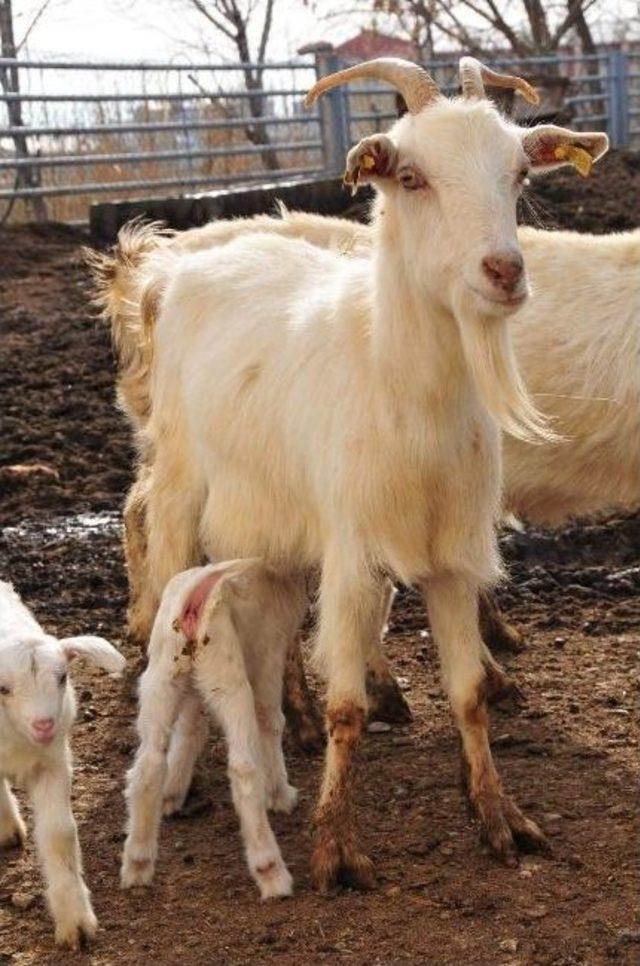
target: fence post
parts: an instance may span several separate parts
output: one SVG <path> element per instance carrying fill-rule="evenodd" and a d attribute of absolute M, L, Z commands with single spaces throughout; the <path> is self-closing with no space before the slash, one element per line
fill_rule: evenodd
<path fill-rule="evenodd" d="M 626 54 L 620 51 L 612 51 L 608 56 L 609 120 L 609 133 L 613 147 L 627 146 L 629 139 L 629 95 L 628 58 Z"/>
<path fill-rule="evenodd" d="M 344 88 L 334 88 L 318 101 L 323 149 L 324 169 L 331 174 L 343 174 L 346 155 L 350 145 L 349 130 L 349 111 L 348 96 Z M 339 70 L 341 66 L 332 45 L 328 43 L 319 43 L 302 48 L 305 53 L 312 52 L 315 56 L 316 75 L 318 79 Z"/>

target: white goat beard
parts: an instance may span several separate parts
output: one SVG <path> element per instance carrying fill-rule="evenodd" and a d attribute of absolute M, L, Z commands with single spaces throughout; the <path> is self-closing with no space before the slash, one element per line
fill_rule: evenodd
<path fill-rule="evenodd" d="M 546 417 L 537 410 L 530 398 L 519 373 L 511 341 L 507 320 L 479 316 L 477 309 L 469 311 L 467 305 L 467 311 L 457 317 L 466 362 L 481 400 L 502 430 L 514 437 L 529 442 L 554 441 L 558 438 L 549 427 Z"/>

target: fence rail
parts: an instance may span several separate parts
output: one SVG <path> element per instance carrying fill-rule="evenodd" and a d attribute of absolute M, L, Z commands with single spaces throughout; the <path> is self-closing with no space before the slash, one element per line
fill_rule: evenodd
<path fill-rule="evenodd" d="M 359 138 L 393 122 L 397 109 L 394 91 L 372 82 L 334 90 L 311 112 L 303 109 L 303 96 L 317 77 L 346 65 L 328 48 L 309 58 L 266 64 L 136 63 L 66 61 L 0 58 L 0 223 L 10 212 L 14 218 L 50 217 L 68 221 L 86 221 L 87 205 L 95 196 L 109 194 L 115 199 L 147 196 L 163 189 L 202 188 L 340 173 L 348 147 Z M 640 54 L 615 51 L 591 55 L 495 60 L 493 66 L 515 70 L 552 92 L 547 107 L 550 114 L 563 113 L 575 128 L 606 128 L 615 146 L 640 146 Z M 428 66 L 445 93 L 457 91 L 457 61 L 438 60 Z"/>

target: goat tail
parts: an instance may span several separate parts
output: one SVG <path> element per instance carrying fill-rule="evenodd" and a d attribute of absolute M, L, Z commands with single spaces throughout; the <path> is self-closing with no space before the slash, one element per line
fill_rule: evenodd
<path fill-rule="evenodd" d="M 154 273 L 150 273 L 152 257 L 175 234 L 157 222 L 146 223 L 135 218 L 120 230 L 116 244 L 105 253 L 85 248 L 83 255 L 93 280 L 94 291 L 93 301 L 110 325 L 112 340 L 119 367 L 118 392 L 120 404 L 137 428 L 141 428 L 148 416 L 150 406 L 149 385 L 151 358 L 150 334 L 152 330 L 159 300 L 156 296 L 158 286 L 153 284 Z"/>

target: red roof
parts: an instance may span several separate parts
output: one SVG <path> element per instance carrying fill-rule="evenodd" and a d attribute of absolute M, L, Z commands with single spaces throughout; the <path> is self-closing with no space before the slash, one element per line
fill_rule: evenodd
<path fill-rule="evenodd" d="M 335 47 L 335 53 L 341 58 L 347 60 L 367 60 L 382 56 L 392 56 L 416 59 L 416 50 L 414 45 L 409 41 L 396 37 L 365 29 L 356 36 Z"/>

